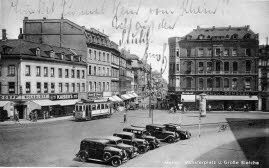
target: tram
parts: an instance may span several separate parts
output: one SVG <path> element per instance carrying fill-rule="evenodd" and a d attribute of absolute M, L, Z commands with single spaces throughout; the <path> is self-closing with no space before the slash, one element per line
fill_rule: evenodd
<path fill-rule="evenodd" d="M 111 103 L 107 100 L 83 100 L 81 101 L 80 101 L 75 104 L 75 112 L 74 116 L 75 120 L 91 120 L 92 118 L 103 117 L 110 117 L 112 114 L 112 110 L 110 104 Z"/>

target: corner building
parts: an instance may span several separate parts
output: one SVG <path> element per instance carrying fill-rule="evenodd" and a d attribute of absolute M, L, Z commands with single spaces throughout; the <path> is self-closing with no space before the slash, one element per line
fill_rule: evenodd
<path fill-rule="evenodd" d="M 258 34 L 255 34 L 248 26 L 240 27 L 220 27 L 202 28 L 198 27 L 188 34 L 183 37 L 172 37 L 168 39 L 169 45 L 169 87 L 168 91 L 171 99 L 171 104 L 183 103 L 191 110 L 198 109 L 199 103 L 198 105 L 199 94 L 206 93 L 207 105 L 210 104 L 213 110 L 225 110 L 229 109 L 242 111 L 244 106 L 246 106 L 251 110 L 261 110 L 259 105 L 258 88 L 257 80 L 258 76 L 257 70 L 258 52 L 259 47 Z"/>

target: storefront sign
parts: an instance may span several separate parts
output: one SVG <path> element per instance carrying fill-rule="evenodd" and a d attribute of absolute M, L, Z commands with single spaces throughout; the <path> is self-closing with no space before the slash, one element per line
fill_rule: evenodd
<path fill-rule="evenodd" d="M 103 93 L 101 92 L 99 93 L 95 93 L 95 96 L 98 97 L 102 97 L 103 95 Z"/>
<path fill-rule="evenodd" d="M 49 98 L 49 94 L 29 94 L 25 95 L 0 95 L 0 100 L 30 100 L 43 99 L 47 99 Z"/>
<path fill-rule="evenodd" d="M 50 100 L 61 100 L 74 99 L 78 99 L 78 94 L 77 93 L 75 94 L 50 94 Z"/>
<path fill-rule="evenodd" d="M 95 97 L 95 93 L 88 93 L 88 97 Z"/>

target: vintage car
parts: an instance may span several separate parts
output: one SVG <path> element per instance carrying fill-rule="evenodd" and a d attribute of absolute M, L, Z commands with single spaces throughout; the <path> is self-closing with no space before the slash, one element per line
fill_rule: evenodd
<path fill-rule="evenodd" d="M 120 137 L 123 141 L 123 143 L 130 145 L 132 145 L 138 148 L 138 152 L 141 154 L 147 152 L 149 149 L 149 145 L 147 141 L 143 139 L 138 139 L 134 137 L 136 136 L 132 133 L 128 132 L 121 132 L 119 133 L 114 133 L 113 136 Z"/>
<path fill-rule="evenodd" d="M 189 139 L 191 137 L 191 133 L 190 132 L 186 130 L 182 130 L 181 127 L 181 125 L 172 123 L 167 123 L 169 124 L 164 124 L 164 125 L 166 129 L 167 130 L 169 131 L 178 133 L 181 140 L 185 139 Z"/>
<path fill-rule="evenodd" d="M 160 146 L 160 141 L 155 137 L 151 136 L 149 132 L 147 132 L 145 128 L 131 127 L 127 127 L 123 129 L 123 131 L 128 132 L 134 133 L 136 138 L 141 139 L 145 139 L 149 144 L 149 148 L 152 150 Z"/>
<path fill-rule="evenodd" d="M 167 131 L 164 125 L 156 124 L 148 124 L 150 125 L 146 125 L 146 131 L 148 131 L 151 135 L 155 137 L 161 141 L 168 142 L 168 143 L 172 143 L 178 141 L 180 137 L 179 136 L 177 133 L 169 131 Z"/>
<path fill-rule="evenodd" d="M 139 154 L 138 152 L 138 148 L 134 146 L 130 145 L 124 144 L 122 139 L 119 137 L 113 136 L 109 136 L 107 137 L 103 137 L 108 140 L 109 140 L 108 146 L 109 144 L 110 146 L 125 150 L 127 153 L 128 159 L 131 159 L 135 157 Z"/>
<path fill-rule="evenodd" d="M 82 162 L 86 162 L 88 160 L 92 160 L 102 162 L 110 162 L 112 166 L 116 167 L 121 165 L 122 163 L 127 161 L 128 160 L 126 151 L 118 148 L 112 147 L 109 144 L 109 140 L 103 139 L 90 138 L 86 138 L 81 141 L 80 148 L 79 152 L 76 155 L 76 157 L 80 159 Z"/>

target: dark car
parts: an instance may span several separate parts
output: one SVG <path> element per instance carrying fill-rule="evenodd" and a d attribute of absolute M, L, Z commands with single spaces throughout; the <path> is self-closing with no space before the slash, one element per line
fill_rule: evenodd
<path fill-rule="evenodd" d="M 179 135 L 177 133 L 169 131 L 167 131 L 164 125 L 156 124 L 149 124 L 151 125 L 146 125 L 146 131 L 148 131 L 151 135 L 155 137 L 161 141 L 162 141 L 166 142 L 171 143 L 175 142 L 179 140 Z"/>
<path fill-rule="evenodd" d="M 136 138 L 141 139 L 145 139 L 149 144 L 150 149 L 152 150 L 160 146 L 160 141 L 155 137 L 151 136 L 149 132 L 147 132 L 145 128 L 129 127 L 125 128 L 124 127 L 123 131 L 134 133 Z"/>
<path fill-rule="evenodd" d="M 120 137 L 123 141 L 123 143 L 130 145 L 132 145 L 138 148 L 138 152 L 141 154 L 147 152 L 149 149 L 149 145 L 147 141 L 143 139 L 138 139 L 134 137 L 136 136 L 132 133 L 128 132 L 122 132 L 118 133 L 114 133 L 113 136 L 115 136 Z"/>
<path fill-rule="evenodd" d="M 107 136 L 109 137 L 105 137 L 105 139 L 109 140 L 109 144 L 110 146 L 122 149 L 126 151 L 129 159 L 131 159 L 135 157 L 139 154 L 138 152 L 138 148 L 134 146 L 125 144 L 124 145 L 123 141 L 120 137 L 112 136 Z"/>
<path fill-rule="evenodd" d="M 79 152 L 76 155 L 77 158 L 84 162 L 88 160 L 91 160 L 103 162 L 110 162 L 112 166 L 116 167 L 127 161 L 127 155 L 126 151 L 118 148 L 112 147 L 109 144 L 109 140 L 92 138 L 86 138 L 81 141 L 80 148 Z"/>
<path fill-rule="evenodd" d="M 172 123 L 167 123 L 169 124 L 164 124 L 164 125 L 166 129 L 167 130 L 169 131 L 178 133 L 181 140 L 185 139 L 189 139 L 191 137 L 191 133 L 190 132 L 186 130 L 182 130 L 181 127 L 181 125 Z"/>

